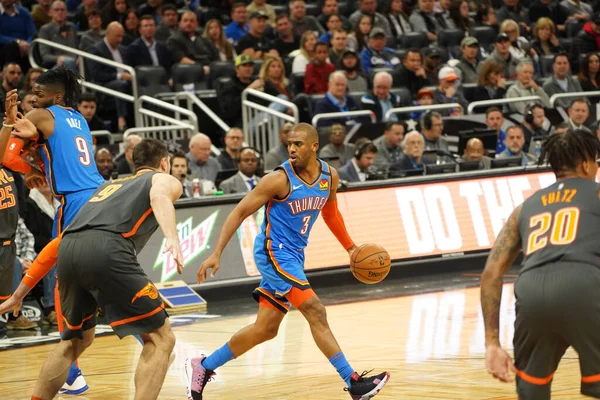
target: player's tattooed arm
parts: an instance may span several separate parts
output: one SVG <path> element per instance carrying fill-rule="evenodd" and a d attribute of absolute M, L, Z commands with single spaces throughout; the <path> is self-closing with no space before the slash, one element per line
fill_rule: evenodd
<path fill-rule="evenodd" d="M 520 205 L 511 215 L 499 234 L 491 251 L 487 259 L 481 280 L 481 304 L 485 327 L 486 339 L 486 346 L 493 345 L 499 345 L 499 315 L 503 281 L 503 275 L 513 264 L 521 249 L 521 240 L 518 225 L 518 221 L 521 210 Z"/>

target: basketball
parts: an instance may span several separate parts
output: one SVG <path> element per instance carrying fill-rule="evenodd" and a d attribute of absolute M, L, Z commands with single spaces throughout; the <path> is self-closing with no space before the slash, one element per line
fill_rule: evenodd
<path fill-rule="evenodd" d="M 350 269 L 355 278 L 361 282 L 367 284 L 374 284 L 382 281 L 389 273 L 391 265 L 391 260 L 387 251 L 378 244 L 368 243 L 360 246 L 353 252 L 350 262 Z"/>

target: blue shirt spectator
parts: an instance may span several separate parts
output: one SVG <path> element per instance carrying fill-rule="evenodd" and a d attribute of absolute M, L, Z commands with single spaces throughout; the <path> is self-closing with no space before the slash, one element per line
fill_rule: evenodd
<path fill-rule="evenodd" d="M 369 73 L 372 68 L 383 67 L 394 68 L 402 62 L 400 60 L 396 55 L 393 49 L 385 47 L 386 41 L 386 37 L 382 28 L 373 28 L 369 34 L 368 45 L 360 54 L 361 64 L 365 73 Z"/>
<path fill-rule="evenodd" d="M 0 5 L 0 44 L 7 44 L 17 40 L 23 40 L 29 43 L 31 42 L 36 32 L 34 21 L 28 10 L 23 7 L 15 5 L 16 1 L 14 0 L 10 0 L 4 1 Z"/>
<path fill-rule="evenodd" d="M 247 11 L 245 6 L 241 3 L 237 3 L 232 7 L 231 14 L 231 18 L 232 22 L 225 27 L 224 31 L 226 38 L 233 42 L 235 46 L 239 40 L 249 32 L 249 25 L 247 22 Z"/>

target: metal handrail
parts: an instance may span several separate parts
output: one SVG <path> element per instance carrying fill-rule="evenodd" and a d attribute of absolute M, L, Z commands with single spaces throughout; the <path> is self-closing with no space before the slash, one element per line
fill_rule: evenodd
<path fill-rule="evenodd" d="M 196 133 L 199 130 L 198 119 L 194 112 L 158 99 L 145 95 L 138 97 L 135 103 L 135 108 L 139 111 L 140 115 L 146 115 L 174 125 L 186 126 L 190 125 L 180 121 L 149 110 L 143 109 L 142 103 L 145 102 L 158 106 L 173 112 L 183 114 L 189 118 Z"/>
<path fill-rule="evenodd" d="M 557 99 L 562 98 L 580 97 L 584 97 L 586 98 L 590 96 L 600 96 L 600 91 L 591 91 L 587 92 L 578 92 L 562 93 L 558 93 L 551 96 L 549 100 L 550 102 L 551 107 L 554 107 L 554 104 Z"/>
<path fill-rule="evenodd" d="M 323 113 L 315 115 L 312 120 L 312 125 L 316 127 L 318 122 L 323 119 L 336 119 L 344 117 L 352 117 L 356 116 L 358 117 L 367 116 L 371 118 L 371 123 L 377 123 L 375 114 L 371 111 L 367 110 L 357 110 L 355 111 L 341 112 Z"/>
<path fill-rule="evenodd" d="M 167 93 L 160 94 L 161 99 L 166 100 L 173 100 L 176 102 L 175 105 L 180 107 L 179 102 L 182 100 L 188 100 L 188 110 L 193 111 L 192 106 L 195 105 L 197 106 L 210 118 L 225 132 L 230 131 L 230 126 L 226 123 L 209 107 L 194 93 L 189 92 L 185 91 L 179 91 L 181 92 Z"/>
<path fill-rule="evenodd" d="M 523 96 L 525 97 L 510 98 L 487 100 L 471 102 L 468 107 L 467 113 L 471 115 L 475 107 L 484 106 L 491 106 L 507 104 L 521 102 L 526 101 L 524 102 L 529 102 L 539 100 L 543 100 L 538 96 Z"/>
<path fill-rule="evenodd" d="M 90 132 L 93 138 L 94 137 L 108 137 L 109 142 L 110 144 L 114 143 L 114 139 L 112 134 L 110 131 L 106 130 L 95 130 Z"/>
<path fill-rule="evenodd" d="M 464 108 L 458 103 L 449 103 L 447 104 L 438 104 L 422 106 L 409 106 L 405 107 L 393 108 L 387 111 L 385 115 L 385 120 L 389 122 L 389 119 L 393 114 L 410 112 L 415 111 L 438 110 L 443 109 L 448 109 L 459 108 L 464 112 Z"/>
<path fill-rule="evenodd" d="M 261 99 L 265 100 L 269 102 L 274 102 L 282 105 L 292 110 L 292 115 L 295 120 L 290 122 L 299 123 L 299 111 L 297 106 L 293 102 L 284 100 L 278 97 L 270 95 L 260 91 L 254 89 L 246 88 L 242 93 L 241 101 L 242 99 L 242 104 L 248 100 L 248 95 L 252 95 Z M 246 120 L 244 115 L 246 111 L 242 106 L 242 114 L 243 112 L 242 120 Z M 273 109 L 268 112 L 274 111 Z"/>
<path fill-rule="evenodd" d="M 242 106 L 248 106 L 258 110 L 278 117 L 286 120 L 293 123 L 297 123 L 294 117 L 289 115 L 269 108 L 253 102 L 248 100 L 243 100 L 242 102 Z"/>

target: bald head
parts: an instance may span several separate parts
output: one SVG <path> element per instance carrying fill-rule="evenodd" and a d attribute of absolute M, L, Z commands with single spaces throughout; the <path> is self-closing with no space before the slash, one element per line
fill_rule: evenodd
<path fill-rule="evenodd" d="M 192 156 L 198 163 L 203 164 L 209 159 L 212 145 L 210 138 L 206 135 L 202 133 L 198 133 L 190 139 L 189 146 L 190 152 Z"/>
<path fill-rule="evenodd" d="M 122 25 L 118 22 L 115 21 L 110 23 L 107 27 L 105 37 L 106 35 L 106 40 L 111 47 L 115 50 L 120 46 L 123 40 L 124 33 L 124 29 Z"/>
<path fill-rule="evenodd" d="M 483 143 L 480 139 L 476 138 L 470 138 L 467 143 L 464 152 L 464 159 L 467 161 L 482 161 L 484 154 L 484 148 Z"/>
<path fill-rule="evenodd" d="M 130 165 L 133 165 L 133 151 L 136 145 L 137 146 L 142 140 L 142 139 L 139 135 L 133 134 L 129 134 L 124 140 L 124 146 L 125 156 Z"/>

